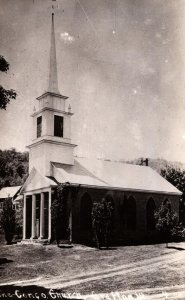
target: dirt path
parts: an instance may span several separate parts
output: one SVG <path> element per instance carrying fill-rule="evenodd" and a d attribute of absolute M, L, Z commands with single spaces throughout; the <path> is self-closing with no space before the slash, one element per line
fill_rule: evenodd
<path fill-rule="evenodd" d="M 152 269 L 156 269 L 162 265 L 168 264 L 172 264 L 174 262 L 180 261 L 184 261 L 185 257 L 184 253 L 180 252 L 182 253 L 177 253 L 174 258 L 174 254 L 170 254 L 160 257 L 143 260 L 142 262 L 136 263 L 138 262 L 125 265 L 115 268 L 111 268 L 103 272 L 98 272 L 90 274 L 90 273 L 82 276 L 80 275 L 69 279 L 69 278 L 64 280 L 63 276 L 56 277 L 52 279 L 46 280 L 42 280 L 42 279 L 36 284 L 46 287 L 46 286 L 50 288 L 64 288 L 86 283 L 91 281 L 95 281 L 104 279 L 117 276 L 121 276 L 126 275 L 129 273 L 133 273 L 133 274 L 145 272 L 152 272 Z"/>
<path fill-rule="evenodd" d="M 71 277 L 58 276 L 51 278 L 46 279 L 41 277 L 30 280 L 2 283 L 5 284 L 20 284 L 24 286 L 32 284 L 33 285 L 41 286 L 54 289 L 61 288 L 66 288 L 82 284 L 93 281 L 101 280 L 107 278 L 126 275 L 130 273 L 137 274 L 141 276 L 143 272 L 152 272 L 152 269 L 156 270 L 160 266 L 171 264 L 178 261 L 184 263 L 185 255 L 184 251 L 180 252 L 172 253 L 167 254 L 157 257 L 149 259 L 146 259 L 141 262 L 137 262 L 118 266 L 120 267 L 110 268 L 105 271 L 93 272 L 86 274 L 81 274 L 77 276 Z M 175 289 L 176 294 L 179 287 L 180 286 L 176 286 L 176 288 L 170 287 L 165 288 L 165 292 L 167 288 L 172 292 Z M 156 289 L 151 289 L 150 292 L 154 291 Z M 184 291 L 185 290 L 185 286 L 183 286 Z M 150 298 L 153 299 L 158 299 L 156 298 Z M 180 291 L 182 292 L 182 287 Z M 165 299 L 170 299 L 169 297 Z M 185 300 L 185 294 L 184 297 Z M 161 291 L 160 294 L 161 296 Z"/>
<path fill-rule="evenodd" d="M 185 299 L 185 284 L 183 285 L 176 285 L 169 287 L 168 286 L 160 288 L 149 288 L 145 289 L 129 290 L 126 292 L 119 292 L 104 294 L 96 294 L 83 296 L 81 297 L 85 300 L 114 300 L 120 300 L 124 299 L 125 300 L 164 300 L 168 299 L 175 300 Z"/>

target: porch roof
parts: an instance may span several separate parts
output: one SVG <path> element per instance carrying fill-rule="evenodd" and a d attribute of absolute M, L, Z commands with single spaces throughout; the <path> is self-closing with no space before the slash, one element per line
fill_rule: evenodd
<path fill-rule="evenodd" d="M 21 194 L 27 192 L 35 191 L 46 188 L 51 188 L 52 186 L 56 186 L 57 184 L 55 181 L 50 178 L 44 176 L 39 173 L 37 169 L 33 168 L 30 173 L 21 190 Z"/>

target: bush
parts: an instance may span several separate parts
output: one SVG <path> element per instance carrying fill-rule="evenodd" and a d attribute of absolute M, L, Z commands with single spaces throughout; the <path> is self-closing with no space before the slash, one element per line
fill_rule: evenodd
<path fill-rule="evenodd" d="M 95 203 L 93 204 L 92 213 L 92 224 L 95 236 L 97 247 L 100 249 L 103 245 L 107 248 L 109 247 L 112 224 L 112 219 L 113 207 L 111 202 L 107 201 L 103 198 L 100 203 Z"/>
<path fill-rule="evenodd" d="M 66 213 L 66 206 L 68 195 L 69 189 L 69 185 L 67 184 L 59 184 L 55 190 L 54 192 L 54 196 L 52 200 L 51 210 L 52 230 L 52 241 L 56 241 L 58 246 L 60 242 L 60 240 L 68 240 L 69 238 L 69 230 L 66 218 L 67 218 Z"/>
<path fill-rule="evenodd" d="M 171 231 L 172 238 L 177 242 L 184 240 L 185 234 L 185 229 L 182 224 L 183 223 L 180 223 L 175 226 L 174 227 Z"/>
<path fill-rule="evenodd" d="M 168 247 L 168 242 L 172 240 L 172 239 L 176 239 L 176 240 L 183 237 L 184 235 L 184 230 L 181 224 L 178 223 L 178 219 L 177 215 L 173 212 L 171 210 L 171 206 L 169 202 L 167 202 L 162 204 L 158 211 L 155 212 L 156 225 L 156 229 L 159 233 L 162 240 L 166 242 L 166 247 Z"/>

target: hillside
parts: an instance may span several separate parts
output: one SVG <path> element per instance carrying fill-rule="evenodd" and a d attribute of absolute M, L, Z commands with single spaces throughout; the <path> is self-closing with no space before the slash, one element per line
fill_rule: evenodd
<path fill-rule="evenodd" d="M 165 171 L 166 170 L 169 168 L 178 170 L 179 169 L 181 170 L 185 170 L 185 168 L 184 164 L 180 162 L 176 162 L 170 161 L 163 159 L 153 159 L 149 158 L 148 163 L 149 166 L 163 176 L 163 174 L 161 174 L 161 170 Z M 125 162 L 131 164 L 141 165 L 141 162 L 142 158 L 138 158 L 130 161 L 126 161 L 120 160 L 123 162 Z M 145 165 L 144 163 L 143 165 Z"/>

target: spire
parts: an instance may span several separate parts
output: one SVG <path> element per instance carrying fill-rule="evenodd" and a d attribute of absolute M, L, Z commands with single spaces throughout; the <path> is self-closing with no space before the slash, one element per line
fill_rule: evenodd
<path fill-rule="evenodd" d="M 58 80 L 57 67 L 56 50 L 55 38 L 54 21 L 54 11 L 52 14 L 51 35 L 51 38 L 50 53 L 49 72 L 49 79 L 48 92 L 59 94 L 60 94 L 59 90 L 58 89 Z"/>

